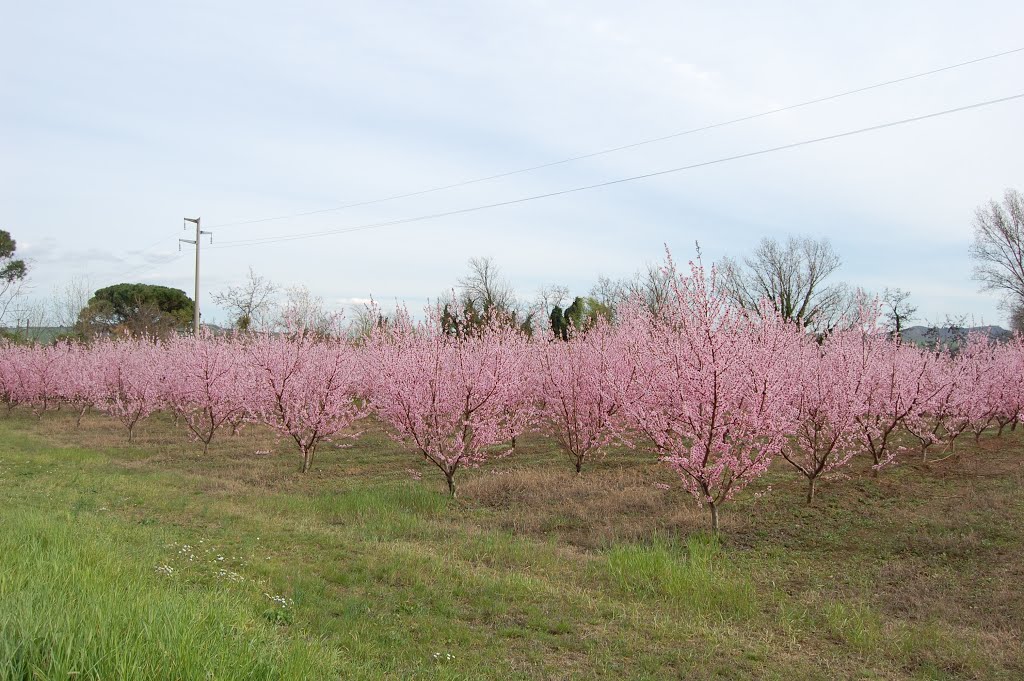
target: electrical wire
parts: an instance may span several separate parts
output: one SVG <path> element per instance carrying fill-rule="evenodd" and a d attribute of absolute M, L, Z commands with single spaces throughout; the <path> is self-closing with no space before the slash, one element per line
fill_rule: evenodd
<path fill-rule="evenodd" d="M 125 278 L 137 277 L 143 274 L 146 274 L 164 265 L 174 262 L 181 258 L 180 254 L 169 259 L 138 266 L 119 275 L 120 277 Z"/>
<path fill-rule="evenodd" d="M 219 249 L 258 245 L 321 237 L 417 222 L 459 215 L 612 186 L 768 154 L 912 123 L 1016 100 L 1024 97 L 1024 92 L 1000 98 L 978 102 L 954 108 L 805 140 L 682 166 L 576 187 L 465 208 L 405 218 L 320 231 L 222 242 L 208 248 Z"/>
<path fill-rule="evenodd" d="M 553 167 L 682 137 L 805 107 L 941 73 L 986 61 L 1022 52 L 1024 46 L 973 59 L 841 92 L 732 119 L 661 136 L 535 165 L 444 185 L 321 209 L 276 216 L 214 224 L 209 226 L 220 228 L 254 224 L 303 217 L 371 205 L 453 189 Z"/>

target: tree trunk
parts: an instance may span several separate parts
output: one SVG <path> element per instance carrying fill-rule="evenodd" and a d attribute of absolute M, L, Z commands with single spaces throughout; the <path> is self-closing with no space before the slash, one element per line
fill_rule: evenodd
<path fill-rule="evenodd" d="M 85 404 L 79 412 L 76 422 L 76 429 L 80 428 L 81 422 L 86 412 L 89 408 L 89 406 Z"/>
<path fill-rule="evenodd" d="M 134 424 L 130 426 L 128 426 L 128 443 L 132 445 L 134 438 Z"/>
<path fill-rule="evenodd" d="M 446 473 L 446 479 L 448 486 L 449 493 L 451 498 L 456 498 L 456 488 L 454 480 L 454 472 L 450 473 Z"/>
<path fill-rule="evenodd" d="M 303 458 L 301 472 L 305 474 L 310 470 L 313 460 L 315 448 L 311 447 L 309 448 L 303 448 L 302 452 Z"/>
<path fill-rule="evenodd" d="M 713 534 L 717 535 L 719 531 L 719 518 L 718 509 L 714 502 L 709 503 L 711 519 L 711 528 Z"/>
<path fill-rule="evenodd" d="M 575 470 L 577 475 L 580 475 L 582 467 L 583 461 L 581 458 L 577 458 L 575 462 Z"/>
<path fill-rule="evenodd" d="M 815 490 L 816 478 L 812 477 L 813 478 L 809 478 L 809 483 L 806 501 L 808 506 L 812 505 L 815 495 Z"/>

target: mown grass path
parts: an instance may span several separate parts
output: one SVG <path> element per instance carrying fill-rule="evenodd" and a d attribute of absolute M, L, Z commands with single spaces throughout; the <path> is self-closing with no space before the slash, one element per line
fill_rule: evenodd
<path fill-rule="evenodd" d="M 814 508 L 803 505 L 803 483 L 781 464 L 724 510 L 721 542 L 702 534 L 707 518 L 672 482 L 671 474 L 644 453 L 614 452 L 577 476 L 549 442 L 538 436 L 522 438 L 517 455 L 465 473 L 458 501 L 445 497 L 441 474 L 400 449 L 374 425 L 350 447 L 323 449 L 311 474 L 301 476 L 291 447 L 256 429 L 215 441 L 206 457 L 162 416 L 145 423 L 131 448 L 112 421 L 92 415 L 76 430 L 72 413 L 49 412 L 40 420 L 18 410 L 0 420 L 0 679 L 557 678 L 1024 678 L 1024 439 L 1019 433 L 962 446 L 960 457 L 924 467 L 910 453 L 901 465 L 873 480 L 857 465 L 848 479 L 823 482 Z"/>

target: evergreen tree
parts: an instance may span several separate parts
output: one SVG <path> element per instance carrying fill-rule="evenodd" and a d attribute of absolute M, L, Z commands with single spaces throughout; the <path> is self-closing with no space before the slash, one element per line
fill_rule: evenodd
<path fill-rule="evenodd" d="M 555 337 L 567 340 L 568 335 L 568 331 L 564 316 L 561 306 L 555 305 L 549 315 L 551 330 Z"/>

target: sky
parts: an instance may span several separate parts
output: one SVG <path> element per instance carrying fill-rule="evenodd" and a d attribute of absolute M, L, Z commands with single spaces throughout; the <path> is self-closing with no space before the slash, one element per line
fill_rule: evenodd
<path fill-rule="evenodd" d="M 305 285 L 336 310 L 369 298 L 417 309 L 455 285 L 470 257 L 491 256 L 523 299 L 552 282 L 584 295 L 600 274 L 620 278 L 662 258 L 667 244 L 677 261 L 692 259 L 698 242 L 705 262 L 748 254 L 762 237 L 785 239 L 791 233 L 829 239 L 844 261 L 834 280 L 877 291 L 889 286 L 909 290 L 922 323 L 963 315 L 977 323 L 1007 324 L 995 294 L 978 292 L 968 251 L 974 211 L 1009 188 L 1024 189 L 1024 99 L 823 142 L 574 193 L 432 219 L 284 241 L 247 241 L 352 228 L 487 205 L 740 155 L 1023 93 L 1024 51 L 914 80 L 639 147 L 418 196 L 333 209 L 527 168 L 743 117 L 1023 47 L 1024 2 L 999 2 L 540 2 L 114 2 L 7 2 L 0 33 L 0 227 L 10 232 L 31 264 L 32 295 L 43 299 L 75 277 L 96 288 L 128 280 L 174 286 L 192 295 L 194 256 L 182 218 L 200 216 L 214 243 L 203 243 L 201 308 L 206 321 L 226 320 L 209 295 L 243 281 L 250 269 L 284 286 Z"/>

